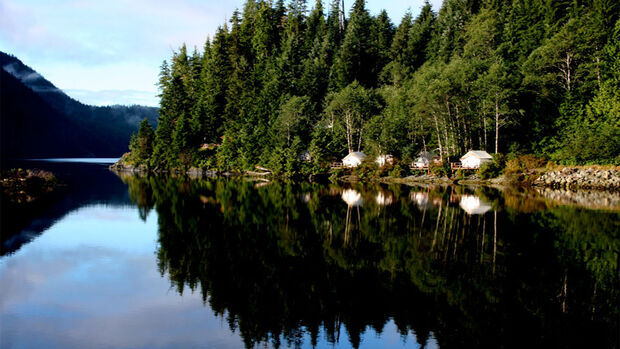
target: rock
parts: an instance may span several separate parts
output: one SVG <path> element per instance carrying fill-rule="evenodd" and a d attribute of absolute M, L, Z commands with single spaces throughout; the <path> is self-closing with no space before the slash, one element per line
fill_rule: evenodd
<path fill-rule="evenodd" d="M 204 174 L 203 170 L 199 168 L 191 168 L 187 171 L 187 175 L 193 178 L 202 178 Z"/>
<path fill-rule="evenodd" d="M 534 185 L 539 186 L 555 187 L 576 188 L 598 189 L 609 190 L 620 190 L 620 171 L 613 169 L 604 170 L 593 168 L 581 169 L 583 168 L 563 168 L 563 169 L 542 174 L 534 181 Z"/>

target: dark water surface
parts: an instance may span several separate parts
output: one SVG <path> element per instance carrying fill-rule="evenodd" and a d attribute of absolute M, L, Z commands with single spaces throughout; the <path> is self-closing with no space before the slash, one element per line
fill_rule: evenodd
<path fill-rule="evenodd" d="M 25 166 L 52 170 L 68 185 L 62 194 L 20 233 L 3 241 L 4 256 L 0 257 L 0 348 L 241 348 L 248 347 L 357 348 L 619 348 L 619 287 L 620 213 L 561 205 L 531 196 L 488 189 L 270 182 L 229 179 L 191 180 L 185 178 L 116 176 L 105 163 L 91 162 L 29 162 Z"/>

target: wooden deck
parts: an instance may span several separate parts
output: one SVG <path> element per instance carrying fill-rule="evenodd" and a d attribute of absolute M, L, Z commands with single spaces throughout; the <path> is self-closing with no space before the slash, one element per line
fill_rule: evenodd
<path fill-rule="evenodd" d="M 411 171 L 424 171 L 428 174 L 430 174 L 430 166 L 428 165 L 421 167 L 416 166 L 412 164 L 409 167 Z"/>
<path fill-rule="evenodd" d="M 344 168 L 344 166 L 342 162 L 334 162 L 330 163 L 330 168 L 333 169 L 340 169 Z"/>
<path fill-rule="evenodd" d="M 452 162 L 450 165 L 452 172 L 454 172 L 460 170 L 474 170 L 474 171 L 479 169 L 479 167 L 467 167 L 463 166 L 460 162 Z"/>

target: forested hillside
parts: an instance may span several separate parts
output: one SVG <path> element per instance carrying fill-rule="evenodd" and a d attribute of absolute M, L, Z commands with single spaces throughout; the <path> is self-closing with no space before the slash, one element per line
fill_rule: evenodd
<path fill-rule="evenodd" d="M 157 108 L 138 106 L 113 106 L 101 107 L 86 105 L 72 99 L 46 79 L 13 56 L 0 52 L 0 91 L 1 149 L 0 154 L 2 158 L 79 157 L 119 157 L 125 152 L 132 133 L 137 131 L 140 123 L 144 118 L 149 119 L 152 124 L 156 126 Z"/>
<path fill-rule="evenodd" d="M 307 4 L 305 0 L 281 1 L 248 0 L 206 43 L 202 50 L 179 48 L 169 61 L 164 61 L 160 72 L 161 105 L 159 126 L 154 137 L 148 132 L 135 138 L 132 148 L 142 150 L 132 155 L 135 161 L 158 167 L 188 167 L 249 168 L 259 164 L 278 170 L 294 171 L 299 154 L 309 149 L 316 167 L 356 149 L 371 154 L 391 154 L 408 162 L 422 149 L 437 149 L 444 157 L 457 156 L 472 148 L 511 154 L 533 153 L 562 163 L 620 163 L 620 4 L 615 0 L 446 0 L 436 14 L 427 2 L 416 16 L 406 12 L 398 24 L 393 24 L 385 11 L 371 15 L 362 0 L 356 0 L 345 16 L 340 0 Z"/>

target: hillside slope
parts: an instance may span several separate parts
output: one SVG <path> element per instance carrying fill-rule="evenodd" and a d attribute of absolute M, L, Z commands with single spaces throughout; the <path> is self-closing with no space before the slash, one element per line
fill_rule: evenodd
<path fill-rule="evenodd" d="M 136 131 L 141 120 L 147 118 L 154 126 L 157 121 L 158 108 L 139 106 L 110 106 L 102 107 L 85 105 L 67 95 L 42 76 L 13 56 L 0 52 L 0 112 L 1 126 L 0 143 L 2 147 L 0 156 L 4 159 L 11 158 L 74 157 L 118 157 L 126 151 L 131 134 Z"/>

